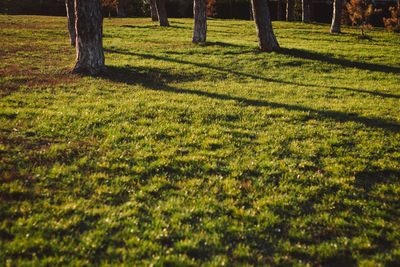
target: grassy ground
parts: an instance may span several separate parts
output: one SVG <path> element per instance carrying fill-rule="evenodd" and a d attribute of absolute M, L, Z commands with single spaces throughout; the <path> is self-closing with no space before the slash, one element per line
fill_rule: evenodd
<path fill-rule="evenodd" d="M 159 28 L 148 19 L 106 19 L 104 28 L 107 71 L 100 77 L 79 77 L 68 73 L 74 63 L 74 50 L 69 44 L 65 18 L 0 15 L 0 265 L 28 264 L 41 265 L 65 264 L 82 265 L 91 264 L 166 265 L 334 265 L 394 266 L 400 263 L 400 36 L 377 29 L 370 33 L 372 40 L 358 40 L 357 29 L 344 28 L 344 34 L 330 35 L 328 25 L 274 22 L 274 28 L 282 49 L 279 53 L 258 53 L 254 26 L 250 21 L 210 20 L 207 45 L 191 45 L 192 20 L 171 18 L 171 28 Z"/>

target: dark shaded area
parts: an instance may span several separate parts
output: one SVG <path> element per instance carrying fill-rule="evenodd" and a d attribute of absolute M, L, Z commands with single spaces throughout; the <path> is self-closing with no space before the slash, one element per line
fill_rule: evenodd
<path fill-rule="evenodd" d="M 368 168 L 355 174 L 355 185 L 359 187 L 361 187 L 367 190 L 371 189 L 371 187 L 384 183 L 385 184 L 392 184 L 400 181 L 400 170 L 396 169 L 377 169 L 372 168 L 368 169 Z"/>
<path fill-rule="evenodd" d="M 0 0 L 0 13 L 15 14 L 38 15 L 47 15 L 62 16 L 66 16 L 65 0 Z"/>

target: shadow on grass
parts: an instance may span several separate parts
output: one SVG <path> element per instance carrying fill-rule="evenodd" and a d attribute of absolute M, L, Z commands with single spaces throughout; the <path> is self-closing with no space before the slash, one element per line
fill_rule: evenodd
<path fill-rule="evenodd" d="M 356 186 L 364 188 L 365 190 L 369 190 L 374 186 L 380 184 L 394 184 L 399 181 L 400 175 L 400 170 L 392 169 L 366 169 L 355 174 L 355 184 Z"/>
<path fill-rule="evenodd" d="M 297 49 L 293 48 L 281 48 L 278 53 L 298 58 L 314 60 L 325 62 L 331 64 L 339 65 L 344 67 L 355 68 L 363 70 L 367 70 L 388 73 L 400 73 L 400 68 L 396 67 L 389 66 L 377 64 L 360 62 L 343 59 L 334 58 L 326 54 L 319 53 L 306 50 Z"/>
<path fill-rule="evenodd" d="M 147 54 L 134 53 L 122 50 L 118 50 L 105 48 L 104 51 L 106 52 L 122 54 L 150 59 L 162 60 L 177 63 L 191 65 L 199 67 L 211 69 L 216 70 L 222 72 L 227 72 L 238 76 L 247 77 L 258 80 L 262 80 L 268 82 L 278 83 L 298 86 L 327 88 L 335 90 L 344 90 L 356 92 L 369 94 L 386 98 L 395 98 L 400 99 L 400 95 L 389 94 L 385 93 L 368 91 L 366 90 L 349 88 L 345 87 L 325 86 L 292 82 L 275 79 L 262 77 L 257 75 L 240 72 L 213 66 L 201 63 L 192 62 L 183 60 L 173 59 L 168 57 L 164 57 Z M 224 47 L 244 47 L 246 46 L 235 45 L 219 42 L 211 43 L 209 45 L 218 45 Z"/>
<path fill-rule="evenodd" d="M 222 42 L 208 42 L 208 41 L 202 46 L 212 46 L 227 47 L 244 48 L 248 48 L 246 49 L 250 48 L 247 46 L 234 44 Z"/>
<path fill-rule="evenodd" d="M 121 25 L 121 27 L 129 28 L 140 29 L 158 29 L 156 28 L 163 29 L 167 28 L 182 29 L 190 29 L 189 27 L 185 27 L 173 25 L 171 25 L 167 27 L 161 26 L 155 24 L 153 25 Z"/>
<path fill-rule="evenodd" d="M 400 125 L 395 123 L 378 118 L 361 116 L 356 114 L 350 114 L 342 111 L 326 110 L 320 110 L 303 106 L 290 104 L 279 103 L 262 100 L 256 100 L 224 94 L 214 93 L 198 90 L 194 90 L 178 88 L 167 85 L 162 79 L 155 79 L 152 73 L 156 73 L 161 72 L 160 77 L 165 77 L 168 82 L 176 80 L 180 81 L 183 79 L 197 79 L 191 75 L 173 74 L 169 73 L 164 70 L 159 70 L 155 71 L 149 68 L 139 69 L 128 66 L 122 67 L 109 66 L 107 71 L 103 74 L 103 78 L 116 82 L 125 83 L 130 85 L 139 84 L 150 90 L 182 94 L 188 94 L 206 97 L 221 100 L 233 100 L 238 102 L 243 105 L 258 107 L 283 108 L 289 111 L 296 111 L 309 112 L 311 117 L 318 120 L 325 119 L 330 119 L 339 122 L 354 122 L 363 124 L 366 126 L 374 128 L 380 128 L 395 132 L 400 132 Z"/>
<path fill-rule="evenodd" d="M 120 27 L 128 28 L 141 29 L 152 29 L 157 28 L 160 26 L 153 24 L 155 25 L 121 25 Z"/>

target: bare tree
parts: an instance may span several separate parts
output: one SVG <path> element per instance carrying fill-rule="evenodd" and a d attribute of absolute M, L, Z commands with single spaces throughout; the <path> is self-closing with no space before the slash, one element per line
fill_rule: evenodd
<path fill-rule="evenodd" d="M 157 13 L 158 17 L 159 25 L 162 26 L 168 27 L 170 26 L 168 21 L 166 9 L 165 4 L 165 0 L 155 0 Z"/>
<path fill-rule="evenodd" d="M 266 0 L 251 0 L 254 17 L 255 22 L 259 41 L 259 47 L 261 51 L 265 51 L 269 52 L 274 51 L 279 49 L 279 45 L 273 31 L 271 21 L 269 8 Z"/>
<path fill-rule="evenodd" d="M 334 0 L 333 5 L 333 13 L 331 26 L 330 31 L 332 33 L 340 33 L 341 31 L 341 25 L 342 7 L 342 0 Z"/>
<path fill-rule="evenodd" d="M 194 0 L 194 5 L 193 9 L 194 15 L 194 29 L 192 41 L 193 43 L 204 42 L 206 41 L 207 25 L 207 0 Z"/>
<path fill-rule="evenodd" d="M 105 61 L 102 41 L 103 19 L 101 9 L 101 0 L 75 0 L 75 15 L 76 19 L 75 23 L 76 27 L 76 62 L 72 73 L 88 74 L 95 75 L 102 71 L 105 67 Z"/>
<path fill-rule="evenodd" d="M 286 21 L 293 21 L 294 15 L 294 0 L 287 0 L 286 5 Z"/>
<path fill-rule="evenodd" d="M 249 9 L 250 21 L 254 21 L 254 15 L 253 17 L 252 7 L 251 0 L 249 2 Z"/>
<path fill-rule="evenodd" d="M 156 0 L 150 0 L 150 10 L 152 21 L 158 21 L 158 18 L 156 6 Z"/>
<path fill-rule="evenodd" d="M 76 38 L 75 21 L 74 1 L 75 0 L 65 0 L 66 10 L 68 23 L 68 27 L 70 39 L 70 44 L 73 46 L 75 46 L 76 42 Z"/>
<path fill-rule="evenodd" d="M 302 0 L 302 22 L 306 23 L 310 23 L 311 22 L 310 17 L 310 3 L 309 1 L 311 0 Z"/>

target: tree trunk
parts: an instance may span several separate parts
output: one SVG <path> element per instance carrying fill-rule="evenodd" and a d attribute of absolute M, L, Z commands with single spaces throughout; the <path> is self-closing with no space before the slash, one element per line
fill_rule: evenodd
<path fill-rule="evenodd" d="M 286 7 L 286 21 L 293 21 L 294 7 L 294 0 L 287 0 Z"/>
<path fill-rule="evenodd" d="M 76 38 L 75 21 L 74 1 L 75 0 L 65 0 L 66 10 L 68 23 L 68 27 L 70 39 L 70 44 L 73 46 L 75 46 L 76 42 Z"/>
<path fill-rule="evenodd" d="M 157 0 L 150 0 L 150 10 L 152 21 L 158 21 L 158 17 L 156 8 L 156 4 L 155 1 Z"/>
<path fill-rule="evenodd" d="M 96 75 L 105 68 L 105 61 L 102 40 L 102 35 L 103 19 L 101 9 L 101 0 L 75 0 L 75 15 L 76 19 L 75 23 L 76 27 L 77 42 L 76 47 L 76 63 L 72 73 Z"/>
<path fill-rule="evenodd" d="M 341 31 L 341 24 L 342 6 L 342 0 L 334 0 L 333 5 L 333 13 L 331 26 L 330 31 L 332 33 L 340 33 Z"/>
<path fill-rule="evenodd" d="M 120 17 L 126 17 L 126 14 L 124 6 L 125 4 L 125 0 L 118 0 L 117 9 L 117 16 Z"/>
<path fill-rule="evenodd" d="M 309 0 L 302 0 L 302 22 L 306 23 L 310 23 L 311 22 L 310 19 L 310 9 Z"/>
<path fill-rule="evenodd" d="M 168 21 L 165 4 L 165 0 L 155 0 L 157 13 L 158 17 L 159 25 L 162 26 L 168 27 L 170 26 Z"/>
<path fill-rule="evenodd" d="M 194 5 L 193 9 L 194 15 L 194 30 L 192 42 L 195 43 L 201 42 L 205 42 L 206 40 L 207 26 L 207 0 L 194 0 Z"/>
<path fill-rule="evenodd" d="M 253 15 L 251 1 L 249 3 L 249 9 L 250 21 L 254 21 L 254 16 Z"/>
<path fill-rule="evenodd" d="M 259 43 L 259 47 L 261 51 L 265 51 L 270 52 L 279 49 L 279 45 L 274 34 L 271 22 L 270 14 L 268 5 L 266 0 L 251 0 L 252 4 L 254 18 L 256 26 Z"/>

